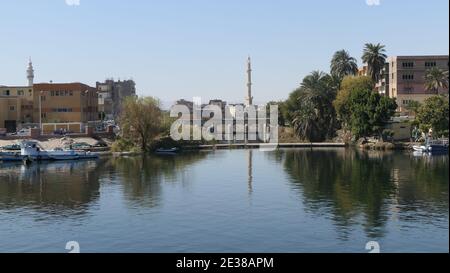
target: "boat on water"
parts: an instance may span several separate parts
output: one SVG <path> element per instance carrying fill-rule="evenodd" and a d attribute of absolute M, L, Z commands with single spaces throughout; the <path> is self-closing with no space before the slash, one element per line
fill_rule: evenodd
<path fill-rule="evenodd" d="M 428 139 L 425 144 L 426 145 L 417 145 L 413 146 L 413 150 L 416 152 L 439 154 L 446 153 L 449 151 L 449 140 L 447 139 L 430 140 Z"/>
<path fill-rule="evenodd" d="M 98 155 L 88 152 L 84 151 L 68 150 L 64 150 L 59 148 L 52 150 L 46 150 L 40 146 L 38 142 L 34 141 L 27 140 L 20 143 L 21 148 L 20 153 L 0 153 L 0 161 L 6 162 L 15 161 L 23 161 L 26 163 L 30 163 L 36 161 L 43 161 L 47 160 L 54 161 L 71 160 L 90 159 L 94 159 L 98 158 Z"/>
<path fill-rule="evenodd" d="M 0 162 L 16 162 L 24 160 L 20 153 L 14 152 L 0 152 Z"/>
<path fill-rule="evenodd" d="M 155 151 L 156 154 L 160 154 L 164 155 L 162 154 L 172 155 L 177 154 L 179 151 L 179 149 L 175 147 L 173 148 L 160 148 Z"/>

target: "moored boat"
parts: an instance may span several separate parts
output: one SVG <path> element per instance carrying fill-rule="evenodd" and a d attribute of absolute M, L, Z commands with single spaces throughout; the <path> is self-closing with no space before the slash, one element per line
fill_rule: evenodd
<path fill-rule="evenodd" d="M 84 151 L 66 150 L 61 149 L 47 150 L 43 149 L 36 141 L 22 141 L 21 144 L 21 154 L 22 160 L 26 158 L 27 162 L 47 160 L 68 160 L 89 159 L 93 159 L 98 158 L 98 155 L 88 152 Z"/>
<path fill-rule="evenodd" d="M 171 155 L 175 154 L 179 152 L 179 149 L 175 147 L 173 148 L 168 148 L 170 149 L 164 148 L 160 148 L 155 151 L 156 154 L 167 154 Z"/>
<path fill-rule="evenodd" d="M 0 162 L 11 162 L 22 161 L 23 159 L 23 155 L 22 157 L 20 153 L 12 152 L 0 152 Z"/>
<path fill-rule="evenodd" d="M 439 154 L 443 153 L 447 153 L 449 150 L 449 143 L 448 139 L 439 139 L 437 140 L 427 140 L 425 145 L 417 145 L 413 146 L 413 150 L 416 152 Z"/>

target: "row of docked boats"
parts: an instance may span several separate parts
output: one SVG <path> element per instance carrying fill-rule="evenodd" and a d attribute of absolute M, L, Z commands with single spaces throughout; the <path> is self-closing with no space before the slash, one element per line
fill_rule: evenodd
<path fill-rule="evenodd" d="M 35 161 L 54 161 L 69 160 L 90 159 L 94 159 L 98 158 L 98 155 L 90 152 L 67 149 L 58 148 L 53 150 L 46 150 L 40 146 L 37 141 L 32 141 L 29 140 L 20 142 L 20 151 L 8 151 L 0 152 L 0 162 L 7 162 L 22 161 L 28 163 Z"/>

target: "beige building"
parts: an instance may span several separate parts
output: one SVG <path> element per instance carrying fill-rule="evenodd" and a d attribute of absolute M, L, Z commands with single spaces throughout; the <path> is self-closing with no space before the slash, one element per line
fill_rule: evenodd
<path fill-rule="evenodd" d="M 15 132 L 17 128 L 20 124 L 33 122 L 33 88 L 28 86 L 0 86 L 0 128 L 6 128 L 8 132 Z"/>
<path fill-rule="evenodd" d="M 449 89 L 440 89 L 436 91 L 430 91 L 425 89 L 425 76 L 427 71 L 433 67 L 437 67 L 448 71 L 449 67 L 449 57 L 447 54 L 442 56 L 396 56 L 388 58 L 388 62 L 384 72 L 386 76 L 382 78 L 383 83 L 379 84 L 385 86 L 386 93 L 389 97 L 397 99 L 397 103 L 399 107 L 399 111 L 407 114 L 407 110 L 406 108 L 411 101 L 423 102 L 426 99 L 434 95 L 441 94 L 449 94 Z"/>
<path fill-rule="evenodd" d="M 43 123 L 86 123 L 89 121 L 96 121 L 99 119 L 98 112 L 98 99 L 96 89 L 87 85 L 80 83 L 46 83 L 42 84 L 34 84 L 33 88 L 34 92 L 34 111 L 33 118 L 36 123 L 42 122 Z M 41 118 L 40 120 L 39 114 L 41 114 Z"/>

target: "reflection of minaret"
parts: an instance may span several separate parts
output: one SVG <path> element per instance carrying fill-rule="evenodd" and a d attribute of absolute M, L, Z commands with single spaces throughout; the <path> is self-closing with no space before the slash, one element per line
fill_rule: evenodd
<path fill-rule="evenodd" d="M 31 57 L 30 57 L 28 66 L 27 71 L 28 86 L 33 86 L 34 78 L 34 71 L 31 59 Z"/>
<path fill-rule="evenodd" d="M 252 185 L 253 181 L 253 177 L 252 156 L 252 149 L 248 149 L 248 190 L 250 195 L 253 191 L 253 187 Z"/>
<path fill-rule="evenodd" d="M 248 93 L 246 99 L 246 105 L 253 105 L 252 88 L 252 72 L 251 63 L 251 59 L 252 58 L 248 57 L 247 66 L 248 66 L 247 71 L 247 78 L 248 76 L 247 83 Z"/>

